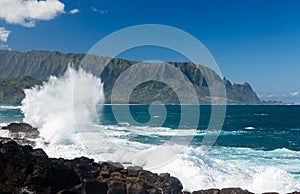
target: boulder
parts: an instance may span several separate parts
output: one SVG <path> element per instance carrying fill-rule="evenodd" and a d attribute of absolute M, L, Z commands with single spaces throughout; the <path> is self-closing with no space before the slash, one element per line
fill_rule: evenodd
<path fill-rule="evenodd" d="M 253 193 L 252 193 L 246 190 L 244 190 L 240 188 L 226 188 L 219 190 L 220 189 L 215 189 L 201 190 L 192 192 L 192 194 L 255 194 Z"/>
<path fill-rule="evenodd" d="M 39 130 L 38 132 L 37 128 L 32 127 L 30 124 L 24 123 L 10 123 L 9 125 L 2 127 L 2 130 L 9 130 L 10 133 L 13 138 L 18 139 L 28 139 L 28 138 L 32 139 L 36 139 L 39 135 Z"/>

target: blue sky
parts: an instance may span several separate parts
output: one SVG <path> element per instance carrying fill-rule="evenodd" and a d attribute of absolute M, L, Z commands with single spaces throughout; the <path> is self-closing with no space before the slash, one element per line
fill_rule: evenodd
<path fill-rule="evenodd" d="M 0 0 L 0 47 L 20 51 L 41 50 L 55 50 L 67 53 L 85 53 L 102 38 L 113 32 L 129 26 L 141 24 L 160 24 L 169 25 L 184 30 L 199 39 L 208 49 L 216 60 L 224 76 L 236 83 L 249 82 L 255 91 L 264 98 L 287 99 L 300 102 L 298 94 L 300 87 L 300 1 L 256 0 L 193 0 L 179 1 L 171 0 L 146 0 L 126 1 L 104 0 L 46 0 L 47 7 L 35 7 L 34 3 L 22 6 L 26 11 L 18 9 L 25 0 Z M 142 60 L 141 56 L 150 50 L 145 49 L 135 53 L 131 51 L 121 56 L 131 59 Z M 180 55 L 165 53 L 163 58 L 157 57 L 161 60 L 180 60 Z M 2 9 L 7 1 L 14 11 Z M 159 50 L 153 50 L 152 55 L 161 54 Z M 36 3 L 36 0 L 29 0 Z"/>

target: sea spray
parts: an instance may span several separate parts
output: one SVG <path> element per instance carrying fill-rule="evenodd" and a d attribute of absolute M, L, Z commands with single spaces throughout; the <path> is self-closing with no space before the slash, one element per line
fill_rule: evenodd
<path fill-rule="evenodd" d="M 77 70 L 71 67 L 69 67 L 63 76 L 59 77 L 51 76 L 47 82 L 44 82 L 42 86 L 38 86 L 25 90 L 25 98 L 22 102 L 22 107 L 21 109 L 24 114 L 24 121 L 38 128 L 40 132 L 40 136 L 49 142 L 62 141 L 66 143 L 69 141 L 72 142 L 71 136 L 78 131 L 77 126 L 81 126 L 91 124 L 95 118 L 92 117 L 92 109 L 95 105 L 95 103 L 103 103 L 104 99 L 103 91 L 100 79 L 88 73 L 81 69 Z M 80 107 L 80 119 L 75 119 L 74 115 L 74 106 Z M 79 104 L 80 102 L 80 106 L 76 106 Z"/>

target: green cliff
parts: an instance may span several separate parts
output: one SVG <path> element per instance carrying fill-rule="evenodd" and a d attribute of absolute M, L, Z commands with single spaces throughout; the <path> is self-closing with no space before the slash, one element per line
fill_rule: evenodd
<path fill-rule="evenodd" d="M 138 62 L 115 58 L 114 60 L 107 57 L 101 57 L 89 55 L 86 57 L 82 54 L 64 54 L 59 52 L 41 51 L 20 52 L 14 51 L 0 51 L 0 78 L 2 84 L 0 90 L 0 104 L 18 104 L 24 96 L 22 89 L 27 88 L 40 83 L 38 80 L 44 81 L 48 79 L 50 75 L 61 76 L 66 70 L 71 63 L 76 69 L 81 63 L 84 68 L 87 64 L 90 70 L 95 74 L 100 77 L 104 84 L 104 91 L 106 99 L 106 103 L 110 103 L 111 92 L 115 82 L 123 72 Z M 260 104 L 259 99 L 248 83 L 241 84 L 231 84 L 228 80 L 220 78 L 215 72 L 207 67 L 186 62 L 171 62 L 167 63 L 181 71 L 192 84 L 196 92 L 201 103 L 210 103 L 210 95 L 209 80 L 215 82 L 224 83 L 226 89 L 227 99 L 227 103 L 238 104 Z M 182 81 L 175 76 L 172 81 L 171 87 L 167 85 L 157 81 L 150 80 L 139 85 L 132 92 L 130 98 L 130 103 L 150 103 L 159 100 L 165 103 L 179 103 L 178 98 L 173 89 L 177 89 L 185 92 L 186 88 Z M 157 75 L 157 79 L 171 72 L 170 67 L 164 64 L 156 64 L 156 68 L 146 63 L 141 63 L 147 66 L 147 71 L 140 70 L 140 72 L 131 72 L 130 80 L 125 81 L 142 80 L 145 74 Z M 31 80 L 28 84 L 22 85 L 22 78 L 15 78 L 22 76 L 30 76 Z M 117 100 L 120 103 L 129 103 L 122 96 L 121 90 Z M 12 80 L 20 81 L 20 84 L 6 84 Z M 189 101 L 189 93 L 186 93 L 186 100 Z M 103 65 L 108 61 L 110 62 L 105 66 Z"/>
<path fill-rule="evenodd" d="M 0 104 L 9 104 L 16 105 L 20 104 L 20 103 L 25 96 L 24 91 L 22 90 L 30 88 L 35 85 L 40 85 L 43 83 L 29 76 L 20 76 L 20 77 L 2 80 L 0 80 Z"/>

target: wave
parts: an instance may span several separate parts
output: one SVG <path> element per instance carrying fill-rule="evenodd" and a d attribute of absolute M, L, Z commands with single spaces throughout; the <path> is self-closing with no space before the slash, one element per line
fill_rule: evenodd
<path fill-rule="evenodd" d="M 1 128 L 8 125 L 8 123 L 0 123 L 0 126 Z"/>
<path fill-rule="evenodd" d="M 21 109 L 24 114 L 24 121 L 38 128 L 42 137 L 48 141 L 64 141 L 78 131 L 78 126 L 84 126 L 88 127 L 89 124 L 93 123 L 92 112 L 95 103 L 104 102 L 104 97 L 101 82 L 101 80 L 81 69 L 77 70 L 69 67 L 66 72 L 62 77 L 50 77 L 49 81 L 40 86 L 25 90 L 25 97 L 22 103 Z M 80 105 L 80 110 L 76 113 L 80 115 L 80 119 L 75 118 L 74 106 L 78 106 Z"/>
<path fill-rule="evenodd" d="M 262 113 L 256 113 L 252 115 L 256 116 L 268 116 L 268 114 Z"/>
<path fill-rule="evenodd" d="M 160 171 L 166 171 L 179 178 L 182 182 L 186 190 L 193 191 L 193 190 L 214 188 L 239 187 L 249 190 L 256 193 L 262 193 L 268 191 L 275 191 L 281 193 L 286 193 L 300 190 L 300 177 L 295 177 L 293 172 L 300 172 L 299 165 L 300 165 L 299 152 L 296 152 L 285 149 L 276 150 L 267 152 L 258 151 L 247 148 L 240 148 L 216 147 L 211 149 L 221 157 L 216 157 L 216 154 L 203 154 L 202 148 L 193 148 L 189 147 L 177 160 L 175 160 L 170 164 L 159 170 Z M 293 153 L 299 159 L 296 160 L 289 158 L 284 159 L 272 158 L 265 159 L 259 162 L 254 162 L 259 158 L 264 156 L 265 152 L 275 156 L 279 152 L 284 152 L 284 154 L 289 154 Z M 288 167 L 291 165 L 298 169 L 292 169 Z M 257 157 L 253 157 L 254 153 Z"/>
<path fill-rule="evenodd" d="M 21 109 L 21 106 L 12 106 L 2 105 L 1 104 L 0 109 Z"/>
<path fill-rule="evenodd" d="M 246 130 L 255 130 L 255 127 L 250 126 L 248 127 L 243 128 Z"/>
<path fill-rule="evenodd" d="M 127 122 L 123 122 L 118 125 L 103 125 L 102 127 L 106 130 L 111 132 L 111 134 L 128 135 L 136 135 L 157 136 L 161 136 L 170 137 L 179 136 L 177 137 L 184 136 L 204 136 L 208 134 L 214 135 L 213 134 L 224 136 L 231 135 L 236 135 L 249 133 L 250 132 L 246 130 L 220 131 L 216 130 L 216 131 L 199 130 L 191 129 L 175 129 L 167 127 L 159 127 L 145 126 L 141 126 L 129 125 L 131 124 Z"/>
<path fill-rule="evenodd" d="M 7 130 L 0 130 L 0 137 L 9 138 L 11 137 L 10 132 Z"/>

